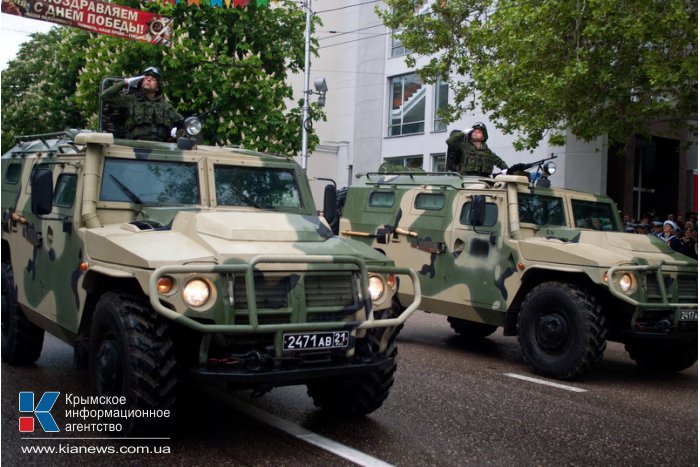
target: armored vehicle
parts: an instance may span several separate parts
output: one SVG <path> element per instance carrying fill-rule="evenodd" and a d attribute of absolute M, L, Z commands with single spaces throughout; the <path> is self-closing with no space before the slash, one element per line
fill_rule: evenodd
<path fill-rule="evenodd" d="M 337 238 L 315 209 L 306 175 L 296 163 L 285 158 L 241 149 L 193 145 L 189 150 L 172 143 L 115 140 L 111 133 L 72 132 L 25 137 L 2 158 L 2 360 L 11 364 L 31 364 L 39 358 L 45 330 L 74 346 L 76 364 L 88 368 L 96 400 L 124 402 L 116 409 L 162 411 L 173 407 L 179 380 L 187 378 L 265 392 L 277 386 L 305 384 L 316 405 L 332 414 L 363 415 L 379 408 L 387 396 L 396 370 L 394 334 L 419 304 L 419 293 L 405 311 L 395 316 L 392 304 L 399 274 L 419 289 L 417 277 L 411 270 L 395 268 L 391 260 L 359 241 Z M 122 425 L 124 433 L 152 430 L 154 420 L 129 420 Z"/>
<path fill-rule="evenodd" d="M 466 339 L 486 337 L 502 326 L 504 335 L 517 336 L 525 358 L 537 373 L 562 380 L 581 376 L 602 359 L 607 339 L 624 343 L 631 358 L 648 370 L 674 372 L 690 367 L 697 359 L 697 261 L 672 251 L 662 240 L 624 232 L 616 205 L 606 196 L 553 187 L 543 173 L 533 174 L 522 172 L 483 178 L 452 173 L 370 173 L 360 176 L 349 188 L 339 227 L 341 237 L 360 239 L 394 260 L 397 265 L 414 269 L 419 275 L 422 293 L 421 310 L 446 315 L 451 327 Z M 402 282 L 399 292 L 399 300 L 409 300 L 413 293 L 410 283 Z M 519 164 L 523 170 L 534 164 Z"/>

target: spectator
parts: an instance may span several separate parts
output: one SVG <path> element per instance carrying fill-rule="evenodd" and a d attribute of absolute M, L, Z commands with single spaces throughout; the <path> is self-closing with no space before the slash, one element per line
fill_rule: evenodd
<path fill-rule="evenodd" d="M 660 239 L 665 241 L 670 248 L 677 252 L 684 253 L 684 245 L 676 235 L 678 228 L 676 224 L 671 220 L 666 220 L 663 224 L 662 230 L 663 228 L 662 234 L 658 236 Z"/>
<path fill-rule="evenodd" d="M 691 227 L 686 229 L 681 240 L 684 250 L 684 254 L 692 258 L 697 260 L 697 231 Z"/>
<path fill-rule="evenodd" d="M 647 223 L 642 223 L 637 225 L 637 233 L 649 236 L 650 235 L 650 225 Z"/>
<path fill-rule="evenodd" d="M 685 232 L 686 231 L 691 231 L 695 228 L 694 224 L 690 221 L 686 221 L 684 227 L 684 234 Z"/>

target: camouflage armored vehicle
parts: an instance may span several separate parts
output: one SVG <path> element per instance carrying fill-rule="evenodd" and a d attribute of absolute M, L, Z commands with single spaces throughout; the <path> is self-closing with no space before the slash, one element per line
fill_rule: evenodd
<path fill-rule="evenodd" d="M 523 355 L 538 374 L 566 380 L 583 374 L 602 359 L 607 340 L 623 342 L 631 358 L 642 367 L 656 371 L 681 371 L 697 361 L 697 262 L 670 249 L 662 240 L 641 235 L 624 233 L 617 207 L 609 197 L 549 186 L 547 178 L 518 175 L 499 175 L 494 178 L 463 177 L 455 173 L 370 173 L 359 177 L 348 190 L 339 228 L 341 237 L 360 239 L 393 259 L 397 265 L 414 269 L 419 275 L 422 293 L 421 310 L 445 315 L 456 332 L 468 339 L 488 336 L 501 326 L 505 336 L 518 336 Z M 410 284 L 403 282 L 398 297 L 407 304 L 413 293 Z"/>
<path fill-rule="evenodd" d="M 400 315 L 393 315 L 392 300 L 396 292 L 398 273 L 419 287 L 413 271 L 395 268 L 392 261 L 359 241 L 337 238 L 317 213 L 305 173 L 290 159 L 240 149 L 202 146 L 182 150 L 174 143 L 115 140 L 110 133 L 69 132 L 24 138 L 2 158 L 2 360 L 11 364 L 32 364 L 40 355 L 45 330 L 74 346 L 76 364 L 89 368 L 94 396 L 125 396 L 125 409 L 164 409 L 173 407 L 178 381 L 184 378 L 227 383 L 234 388 L 250 388 L 261 394 L 277 386 L 305 384 L 316 405 L 330 412 L 353 415 L 366 414 L 378 408 L 387 397 L 396 367 L 394 334 L 418 305 L 419 297 Z M 152 421 L 132 420 L 124 424 L 125 432 L 150 430 Z"/>

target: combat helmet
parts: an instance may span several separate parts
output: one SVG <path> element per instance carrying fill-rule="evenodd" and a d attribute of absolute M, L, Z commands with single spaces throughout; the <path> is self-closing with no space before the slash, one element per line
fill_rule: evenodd
<path fill-rule="evenodd" d="M 467 141 L 471 141 L 471 134 L 474 129 L 478 129 L 482 131 L 484 138 L 483 142 L 485 143 L 488 139 L 488 133 L 485 124 L 481 122 L 477 122 L 472 125 L 472 127 L 467 134 Z"/>
<path fill-rule="evenodd" d="M 158 90 L 155 95 L 163 94 L 163 79 L 161 74 L 159 70 L 156 66 L 150 66 L 145 68 L 141 74 L 143 76 L 152 76 L 156 78 L 158 85 Z"/>

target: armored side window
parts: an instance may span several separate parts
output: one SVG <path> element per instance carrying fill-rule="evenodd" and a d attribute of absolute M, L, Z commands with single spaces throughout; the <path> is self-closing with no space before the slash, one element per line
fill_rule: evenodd
<path fill-rule="evenodd" d="M 16 163 L 10 163 L 8 167 L 5 175 L 5 179 L 6 183 L 11 184 L 16 184 L 19 180 L 21 176 L 22 166 L 21 161 Z"/>
<path fill-rule="evenodd" d="M 417 195 L 414 203 L 414 207 L 418 209 L 429 210 L 442 210 L 445 205 L 445 195 L 441 193 L 422 193 Z"/>
<path fill-rule="evenodd" d="M 565 225 L 565 220 L 563 202 L 562 198 L 557 197 L 532 194 L 518 193 L 518 205 L 520 222 L 525 223 L 531 223 L 541 225 L 550 225 L 561 226 Z"/>
<path fill-rule="evenodd" d="M 390 208 L 394 206 L 395 200 L 395 192 L 380 191 L 376 191 L 371 193 L 369 199 L 369 206 L 371 207 L 386 208 Z"/>
<path fill-rule="evenodd" d="M 485 208 L 485 213 L 484 222 L 483 226 L 493 226 L 497 223 L 498 219 L 498 206 L 494 203 L 486 203 Z M 470 201 L 463 205 L 460 215 L 460 223 L 464 225 L 469 225 L 469 216 L 471 205 Z"/>
<path fill-rule="evenodd" d="M 77 179 L 77 174 L 61 174 L 56 183 L 56 187 L 54 193 L 53 204 L 62 207 L 72 207 L 76 197 Z"/>

